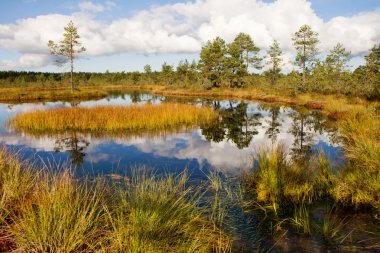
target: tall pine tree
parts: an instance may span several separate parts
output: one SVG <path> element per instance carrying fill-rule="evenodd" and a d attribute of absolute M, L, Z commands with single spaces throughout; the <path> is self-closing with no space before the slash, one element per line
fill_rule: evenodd
<path fill-rule="evenodd" d="M 53 41 L 49 39 L 48 46 L 52 55 L 63 56 L 66 60 L 70 62 L 70 71 L 71 91 L 73 94 L 74 90 L 73 74 L 74 68 L 74 60 L 77 56 L 77 54 L 84 52 L 86 49 L 83 47 L 81 47 L 81 43 L 79 41 L 80 37 L 78 34 L 77 29 L 71 20 L 66 27 L 64 27 L 65 32 L 63 35 L 64 39 L 57 44 Z"/>
<path fill-rule="evenodd" d="M 297 51 L 296 61 L 295 62 L 298 66 L 302 68 L 302 75 L 303 73 L 302 82 L 305 86 L 306 78 L 306 73 L 307 69 L 311 67 L 311 63 L 315 60 L 315 56 L 319 53 L 316 46 L 319 41 L 318 38 L 318 33 L 314 32 L 309 25 L 302 25 L 299 29 L 294 35 L 292 39 L 295 47 Z"/>
<path fill-rule="evenodd" d="M 282 60 L 281 57 L 282 51 L 280 48 L 279 43 L 275 40 L 274 40 L 267 53 L 267 60 L 268 58 L 267 64 L 271 67 L 270 74 L 271 72 L 272 85 L 276 85 L 278 77 L 279 72 L 280 74 L 281 68 L 281 64 Z"/>

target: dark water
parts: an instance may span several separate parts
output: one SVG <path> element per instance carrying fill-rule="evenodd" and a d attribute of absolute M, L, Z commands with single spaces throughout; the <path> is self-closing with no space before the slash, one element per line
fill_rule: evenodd
<path fill-rule="evenodd" d="M 0 144 L 17 151 L 25 158 L 32 158 L 34 162 L 59 166 L 66 164 L 74 168 L 78 175 L 124 175 L 133 168 L 142 165 L 154 169 L 157 173 L 164 172 L 178 173 L 187 168 L 194 184 L 206 178 L 207 170 L 217 169 L 230 176 L 239 175 L 242 170 L 252 167 L 253 155 L 261 148 L 279 143 L 285 146 L 291 158 L 300 159 L 313 156 L 322 150 L 337 165 L 345 163 L 335 124 L 324 117 L 320 112 L 250 101 L 230 100 L 183 99 L 159 96 L 138 92 L 130 93 L 115 93 L 104 99 L 93 101 L 84 101 L 76 103 L 59 102 L 12 104 L 0 104 Z M 50 134 L 35 136 L 17 132 L 7 126 L 7 121 L 17 114 L 32 110 L 78 106 L 89 107 L 100 105 L 123 105 L 153 103 L 157 104 L 166 101 L 204 105 L 208 105 L 220 111 L 220 119 L 206 127 L 197 127 L 172 133 L 168 132 L 156 134 L 143 133 L 135 134 L 124 133 L 117 136 L 94 136 L 87 134 L 72 132 L 64 134 Z M 236 248 L 244 252 L 256 251 L 257 241 L 264 243 L 264 249 L 276 252 L 328 252 L 351 251 L 351 247 L 339 247 L 321 240 L 320 232 L 315 232 L 316 236 L 303 235 L 290 230 L 273 231 L 273 221 L 262 223 L 265 219 L 257 213 L 247 214 L 237 209 L 231 211 L 226 219 L 232 222 L 237 229 L 236 235 L 239 239 Z M 368 231 L 370 226 L 377 226 L 371 214 L 345 211 L 334 211 L 334 219 L 345 224 L 344 234 L 350 235 L 351 231 Z M 320 231 L 321 219 L 326 216 L 327 202 L 311 207 L 310 218 L 316 231 Z M 361 233 L 363 240 L 369 238 L 368 233 Z M 362 252 L 354 247 L 355 252 Z"/>
<path fill-rule="evenodd" d="M 243 169 L 249 167 L 252 162 L 252 155 L 260 148 L 276 143 L 281 143 L 287 147 L 290 155 L 294 157 L 309 156 L 318 151 L 323 150 L 333 161 L 342 161 L 341 154 L 336 130 L 333 124 L 323 117 L 319 112 L 238 100 L 227 100 L 215 101 L 199 99 L 191 99 L 183 100 L 135 92 L 124 94 L 113 93 L 108 98 L 95 101 L 85 101 L 73 104 L 62 102 L 11 104 L 0 104 L 0 142 L 13 149 L 20 150 L 25 158 L 36 157 L 41 161 L 59 164 L 70 164 L 83 173 L 106 174 L 122 174 L 130 168 L 140 165 L 151 167 L 158 171 L 177 172 L 187 168 L 192 176 L 198 178 L 204 176 L 204 172 L 211 168 L 216 168 L 228 174 L 237 174 Z M 33 136 L 22 133 L 18 133 L 7 127 L 7 121 L 18 113 L 32 110 L 76 106 L 90 107 L 98 105 L 124 105 L 149 103 L 160 103 L 164 101 L 171 101 L 181 103 L 190 103 L 200 105 L 209 105 L 221 111 L 221 118 L 208 127 L 180 131 L 175 133 L 145 134 L 133 135 L 126 133 L 119 136 L 95 136 L 73 132 L 65 134 L 48 134 L 40 136 Z"/>

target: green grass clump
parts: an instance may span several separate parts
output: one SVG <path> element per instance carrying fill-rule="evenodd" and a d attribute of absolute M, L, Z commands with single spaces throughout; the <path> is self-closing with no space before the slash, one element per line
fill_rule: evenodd
<path fill-rule="evenodd" d="M 109 234 L 113 252 L 207 252 L 215 250 L 219 245 L 219 239 L 223 237 L 223 244 L 229 249 L 229 239 L 223 234 L 220 238 L 220 228 L 213 227 L 212 222 L 205 219 L 206 213 L 205 209 L 199 207 L 201 198 L 199 191 L 194 191 L 192 187 L 186 186 L 188 179 L 187 175 L 183 174 L 178 177 L 169 176 L 164 178 L 159 178 L 153 175 L 149 176 L 140 173 L 128 183 L 125 189 L 120 190 L 118 196 L 120 203 L 113 211 L 109 211 L 109 221 L 112 226 L 112 232 Z"/>
<path fill-rule="evenodd" d="M 141 171 L 128 178 L 124 178 L 123 184 L 119 181 L 115 183 L 106 183 L 102 178 L 95 180 L 77 179 L 67 170 L 55 172 L 48 168 L 38 170 L 29 164 L 21 161 L 17 155 L 10 153 L 3 147 L 0 151 L 0 191 L 1 197 L 0 250 L 22 252 L 230 252 L 232 239 L 226 234 L 218 220 L 211 214 L 215 211 L 213 207 L 204 204 L 204 193 L 210 188 L 196 188 L 189 184 L 188 176 L 184 173 L 177 177 L 169 175 L 159 176 L 145 172 L 144 168 L 136 168 Z"/>
<path fill-rule="evenodd" d="M 308 161 L 300 163 L 291 161 L 286 152 L 283 146 L 276 146 L 270 150 L 262 149 L 257 155 L 253 170 L 246 178 L 246 185 L 247 191 L 253 194 L 255 202 L 263 204 L 266 209 L 272 210 L 277 214 L 279 207 L 288 207 L 297 204 L 309 204 L 319 197 L 327 195 L 333 182 L 333 177 L 330 166 L 322 154 L 317 158 L 312 158 Z"/>
<path fill-rule="evenodd" d="M 108 132 L 112 133 L 126 131 L 148 131 L 167 130 L 184 127 L 190 127 L 198 124 L 207 123 L 215 119 L 217 113 L 208 107 L 198 107 L 194 105 L 182 104 L 165 103 L 158 105 L 148 104 L 144 105 L 122 106 L 97 106 L 92 108 L 78 107 L 53 109 L 49 110 L 39 110 L 17 115 L 11 122 L 11 125 L 18 129 L 29 132 L 37 133 L 48 132 L 81 131 L 100 132 Z"/>
<path fill-rule="evenodd" d="M 353 113 L 342 122 L 342 133 L 344 140 L 344 147 L 346 156 L 348 159 L 347 167 L 341 170 L 337 179 L 337 186 L 334 191 L 333 196 L 339 202 L 345 205 L 353 205 L 357 207 L 364 206 L 371 206 L 376 208 L 380 208 L 380 119 L 368 111 L 365 113 Z"/>
<path fill-rule="evenodd" d="M 31 198 L 34 187 L 37 180 L 38 174 L 30 164 L 20 162 L 18 155 L 14 153 L 8 153 L 4 147 L 0 147 L 0 223 L 2 227 L 9 218 L 9 212 L 18 213 L 23 209 L 25 203 L 27 203 Z"/>
<path fill-rule="evenodd" d="M 21 213 L 14 216 L 12 222 L 9 226 L 9 231 L 13 241 L 19 251 L 26 252 L 75 252 L 94 251 L 99 248 L 102 238 L 105 233 L 105 225 L 102 218 L 103 213 L 101 204 L 102 194 L 97 188 L 87 188 L 86 185 L 78 185 L 68 171 L 50 176 L 46 174 L 40 178 L 36 186 L 33 201 L 25 204 Z"/>

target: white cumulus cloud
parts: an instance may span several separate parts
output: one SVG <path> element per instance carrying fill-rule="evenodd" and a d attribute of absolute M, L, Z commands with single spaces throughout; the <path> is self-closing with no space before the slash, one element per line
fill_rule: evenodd
<path fill-rule="evenodd" d="M 321 51 L 326 52 L 339 41 L 355 55 L 362 55 L 376 43 L 380 43 L 380 9 L 356 14 L 350 17 L 336 17 L 326 21 L 320 18 L 313 10 L 310 2 L 306 0 L 278 0 L 271 3 L 265 3 L 260 0 L 197 0 L 184 3 L 170 4 L 152 7 L 138 12 L 127 18 L 119 18 L 107 23 L 93 14 L 112 9 L 116 4 L 111 1 L 107 1 L 102 4 L 87 1 L 79 3 L 81 11 L 69 15 L 53 14 L 37 16 L 33 18 L 23 19 L 10 24 L 0 24 L 0 47 L 4 49 L 11 49 L 26 55 L 33 55 L 36 60 L 38 55 L 48 55 L 47 41 L 51 39 L 57 41 L 61 39 L 63 28 L 71 19 L 78 28 L 82 41 L 87 50 L 85 56 L 109 55 L 129 52 L 146 54 L 153 53 L 198 53 L 206 41 L 219 36 L 230 42 L 240 32 L 245 32 L 252 36 L 256 44 L 263 49 L 267 49 L 274 39 L 278 40 L 285 54 L 284 58 L 289 59 L 293 50 L 291 37 L 301 25 L 308 24 L 319 33 L 320 42 L 318 46 Z M 35 67 L 40 67 L 41 63 L 48 64 L 52 61 L 35 60 Z M 25 60 L 19 59 L 19 67 L 22 68 L 28 64 L 21 64 Z M 1 68 L 12 65 L 3 61 Z M 33 67 L 33 61 L 29 60 L 29 66 Z M 285 68 L 292 67 L 287 63 Z M 17 67 L 17 62 L 12 66 Z"/>

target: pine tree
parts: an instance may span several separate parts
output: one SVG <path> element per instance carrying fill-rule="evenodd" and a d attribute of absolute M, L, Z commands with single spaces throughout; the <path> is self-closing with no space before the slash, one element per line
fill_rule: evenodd
<path fill-rule="evenodd" d="M 219 37 L 218 37 L 212 41 L 208 41 L 201 51 L 200 55 L 200 59 L 198 67 L 205 78 L 206 77 L 213 87 L 220 87 L 222 82 L 222 76 L 224 73 L 224 65 L 226 50 L 227 50 L 225 41 Z"/>
<path fill-rule="evenodd" d="M 370 52 L 367 56 L 365 56 L 366 63 L 365 67 L 366 73 L 366 77 L 368 84 L 371 88 L 370 94 L 369 97 L 373 97 L 380 98 L 380 44 L 376 44 L 378 45 L 374 45 Z"/>
<path fill-rule="evenodd" d="M 53 41 L 49 39 L 48 46 L 52 55 L 62 56 L 70 62 L 71 84 L 71 91 L 73 94 L 74 90 L 73 74 L 74 68 L 74 60 L 77 56 L 77 54 L 84 52 L 86 49 L 83 47 L 81 47 L 81 43 L 79 41 L 80 37 L 78 34 L 77 29 L 71 20 L 66 27 L 64 27 L 65 32 L 63 35 L 64 39 L 57 44 Z"/>
<path fill-rule="evenodd" d="M 241 60 L 245 65 L 246 70 L 248 73 L 248 69 L 250 65 L 257 69 L 261 69 L 262 68 L 261 63 L 262 59 L 256 55 L 260 52 L 260 48 L 256 46 L 253 40 L 250 36 L 250 35 L 243 33 L 239 33 L 235 38 L 233 42 L 230 45 L 230 47 L 237 51 L 239 55 Z"/>
<path fill-rule="evenodd" d="M 276 85 L 278 76 L 281 70 L 280 66 L 282 61 L 281 57 L 282 51 L 280 48 L 279 43 L 275 40 L 274 40 L 267 53 L 267 60 L 268 58 L 267 64 L 271 66 L 271 69 L 272 85 Z"/>
<path fill-rule="evenodd" d="M 340 82 L 342 77 L 342 73 L 348 68 L 347 63 L 349 62 L 350 58 L 351 52 L 346 50 L 341 43 L 337 43 L 335 47 L 331 50 L 329 54 L 326 58 L 325 63 L 327 67 L 328 73 L 336 80 L 336 84 L 339 85 Z"/>
<path fill-rule="evenodd" d="M 370 49 L 370 54 L 366 56 L 365 57 L 366 62 L 366 66 L 370 72 L 375 73 L 380 73 L 380 44 L 376 45 L 375 44 L 371 50 Z"/>
<path fill-rule="evenodd" d="M 310 64 L 314 61 L 315 57 L 318 53 L 316 46 L 319 41 L 317 37 L 318 37 L 318 33 L 312 31 L 311 27 L 307 25 L 302 25 L 299 29 L 294 35 L 292 39 L 294 43 L 293 44 L 297 50 L 297 54 L 295 63 L 302 68 L 303 79 L 302 77 L 303 86 L 305 85 L 306 79 L 306 71 Z"/>

